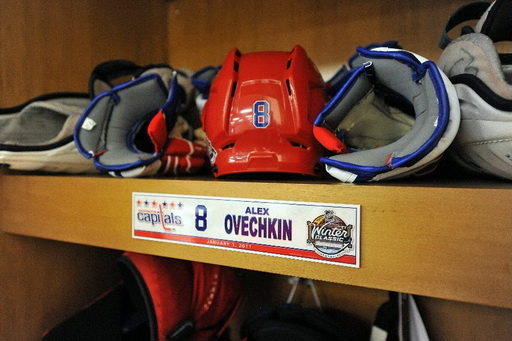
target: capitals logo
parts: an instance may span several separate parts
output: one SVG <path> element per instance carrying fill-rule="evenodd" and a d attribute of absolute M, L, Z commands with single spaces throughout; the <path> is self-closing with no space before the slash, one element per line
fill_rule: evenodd
<path fill-rule="evenodd" d="M 324 214 L 317 217 L 312 221 L 307 221 L 308 231 L 308 236 L 307 243 L 312 244 L 316 253 L 327 258 L 338 258 L 349 252 L 353 247 L 352 243 L 353 239 L 353 225 L 348 225 L 331 210 L 326 210 Z"/>

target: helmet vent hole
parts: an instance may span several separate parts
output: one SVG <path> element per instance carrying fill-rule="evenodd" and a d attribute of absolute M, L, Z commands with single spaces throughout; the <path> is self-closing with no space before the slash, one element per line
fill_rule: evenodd
<path fill-rule="evenodd" d="M 234 147 L 235 143 L 232 143 L 228 144 L 222 147 L 221 150 L 224 150 L 229 149 Z"/>
<path fill-rule="evenodd" d="M 233 98 L 235 94 L 237 86 L 237 82 L 233 82 L 231 92 L 231 98 Z"/>
<path fill-rule="evenodd" d="M 294 141 L 289 141 L 290 143 L 293 147 L 297 147 L 299 148 L 306 149 L 307 151 L 308 147 L 298 142 Z"/>
<path fill-rule="evenodd" d="M 290 82 L 289 79 L 286 79 L 286 84 L 289 97 L 290 95 L 291 97 L 292 93 Z"/>
<path fill-rule="evenodd" d="M 239 63 L 236 61 L 234 61 L 234 71 L 237 72 L 239 71 Z"/>
<path fill-rule="evenodd" d="M 292 59 L 289 59 L 287 62 L 286 68 L 287 70 L 290 69 L 292 63 Z"/>

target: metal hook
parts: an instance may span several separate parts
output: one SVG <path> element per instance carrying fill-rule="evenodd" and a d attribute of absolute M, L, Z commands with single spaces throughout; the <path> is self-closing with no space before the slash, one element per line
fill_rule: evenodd
<path fill-rule="evenodd" d="M 290 277 L 288 280 L 288 281 L 292 286 L 292 287 L 288 296 L 286 303 L 289 304 L 291 303 L 295 294 L 297 287 L 299 283 L 300 279 L 299 277 Z"/>
<path fill-rule="evenodd" d="M 298 286 L 301 280 L 299 277 L 291 277 L 287 280 L 292 286 L 289 293 L 286 303 L 289 304 L 291 303 L 295 295 Z M 306 279 L 305 282 L 306 286 L 311 289 L 311 291 L 317 307 L 322 312 L 322 308 L 319 296 L 315 285 L 313 280 L 311 279 Z"/>
<path fill-rule="evenodd" d="M 313 280 L 312 279 L 308 279 L 306 280 L 306 284 L 310 289 L 311 287 L 312 294 L 318 309 L 322 312 L 322 308 L 318 293 L 316 289 L 316 287 Z"/>

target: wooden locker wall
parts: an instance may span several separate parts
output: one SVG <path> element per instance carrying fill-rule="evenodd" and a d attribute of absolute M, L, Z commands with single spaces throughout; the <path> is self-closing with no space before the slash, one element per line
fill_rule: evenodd
<path fill-rule="evenodd" d="M 163 1 L 141 1 L 137 0 L 117 1 L 85 0 L 78 1 L 6 0 L 0 2 L 0 107 L 15 106 L 44 93 L 66 91 L 87 91 L 89 75 L 95 65 L 106 60 L 119 58 L 130 59 L 140 64 L 167 61 L 167 3 Z M 38 340 L 46 329 L 61 321 L 117 281 L 114 261 L 120 251 L 115 251 L 17 236 L 0 232 L 0 339 L 5 340 Z M 34 210 L 38 210 L 38 203 L 34 202 Z M 0 192 L 0 200 L 7 194 Z M 72 192 L 66 200 L 73 200 Z"/>
<path fill-rule="evenodd" d="M 285 0 L 281 1 L 263 0 L 257 1 L 203 0 L 169 1 L 169 42 L 170 62 L 175 66 L 197 69 L 207 65 L 219 65 L 231 49 L 237 47 L 242 53 L 247 52 L 270 50 L 291 50 L 295 44 L 301 44 L 325 76 L 329 75 L 338 68 L 354 53 L 357 46 L 390 40 L 397 40 L 403 47 L 433 60 L 437 60 L 441 52 L 437 44 L 449 15 L 462 4 L 468 2 L 461 0 L 404 1 L 386 0 L 352 1 L 310 0 Z"/>

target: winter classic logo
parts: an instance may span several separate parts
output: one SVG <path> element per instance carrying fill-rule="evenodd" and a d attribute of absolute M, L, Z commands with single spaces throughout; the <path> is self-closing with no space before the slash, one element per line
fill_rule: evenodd
<path fill-rule="evenodd" d="M 317 217 L 312 221 L 307 221 L 308 231 L 308 236 L 307 243 L 312 244 L 316 253 L 327 258 L 337 258 L 342 256 L 352 249 L 352 241 L 353 227 L 352 225 L 348 225 L 331 210 L 326 210 L 324 214 Z"/>

